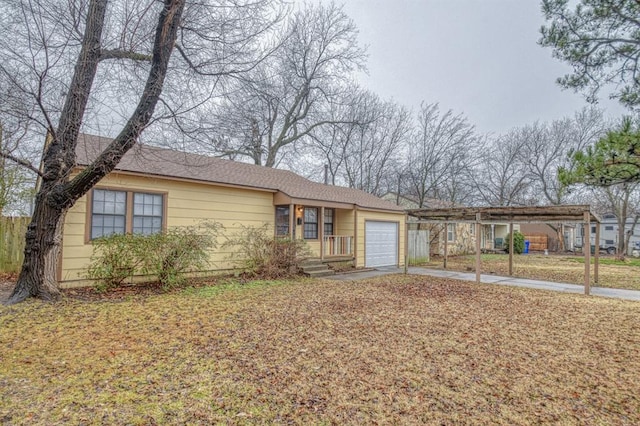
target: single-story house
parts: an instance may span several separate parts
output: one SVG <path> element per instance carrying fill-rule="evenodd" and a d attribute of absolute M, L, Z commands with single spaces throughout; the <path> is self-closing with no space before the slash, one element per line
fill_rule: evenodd
<path fill-rule="evenodd" d="M 106 234 L 132 232 L 152 233 L 173 227 L 193 226 L 204 220 L 210 220 L 223 224 L 226 233 L 236 231 L 243 226 L 268 226 L 276 236 L 305 239 L 314 257 L 325 260 L 335 258 L 351 260 L 356 267 L 399 266 L 404 263 L 405 213 L 401 207 L 359 190 L 316 183 L 292 172 L 206 156 L 137 144 L 124 157 L 115 170 L 104 178 L 72 207 L 65 217 L 61 259 L 58 278 L 63 287 L 87 285 L 86 270 L 92 254 L 92 240 Z M 77 172 L 88 165 L 111 140 L 91 135 L 81 135 L 77 146 Z M 219 248 L 211 257 L 212 270 L 231 270 L 230 255 Z"/>

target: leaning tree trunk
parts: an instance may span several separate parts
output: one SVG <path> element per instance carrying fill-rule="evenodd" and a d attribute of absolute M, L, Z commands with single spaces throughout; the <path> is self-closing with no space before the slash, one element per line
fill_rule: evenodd
<path fill-rule="evenodd" d="M 68 95 L 63 108 L 57 133 L 43 155 L 42 183 L 37 193 L 34 213 L 26 234 L 25 259 L 15 288 L 7 303 L 11 304 L 20 302 L 31 296 L 52 300 L 60 296 L 56 273 L 61 248 L 63 225 L 66 212 L 99 181 L 114 169 L 127 151 L 133 146 L 145 126 L 149 123 L 161 94 L 168 67 L 169 60 L 176 40 L 180 21 L 186 0 L 165 0 L 156 29 L 150 69 L 144 90 L 135 110 L 120 133 L 112 142 L 94 161 L 70 181 L 69 177 L 75 165 L 75 152 L 80 127 L 99 61 L 105 57 L 101 57 L 100 42 L 108 0 L 92 0 L 90 4 L 82 47 L 74 72 Z"/>

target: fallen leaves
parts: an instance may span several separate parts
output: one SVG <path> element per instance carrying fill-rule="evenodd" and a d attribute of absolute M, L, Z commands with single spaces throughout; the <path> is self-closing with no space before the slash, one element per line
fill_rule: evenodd
<path fill-rule="evenodd" d="M 242 424 L 504 424 L 555 423 L 636 424 L 640 422 L 640 382 L 636 379 L 640 366 L 640 307 L 639 303 L 469 283 L 426 277 L 394 275 L 360 282 L 340 282 L 313 280 L 204 287 L 177 294 L 159 295 L 114 302 L 79 302 L 71 299 L 56 305 L 32 301 L 0 310 L 0 421 L 7 424 L 212 424 L 219 423 Z"/>

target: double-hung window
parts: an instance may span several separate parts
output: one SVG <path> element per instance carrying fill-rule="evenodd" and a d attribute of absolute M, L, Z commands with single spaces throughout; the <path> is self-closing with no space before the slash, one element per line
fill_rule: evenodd
<path fill-rule="evenodd" d="M 334 235 L 334 209 L 325 209 L 324 212 L 324 235 Z"/>
<path fill-rule="evenodd" d="M 91 239 L 93 239 L 114 234 L 124 234 L 126 230 L 126 223 L 127 193 L 124 191 L 117 191 L 98 189 L 93 189 L 91 231 Z"/>
<path fill-rule="evenodd" d="M 312 207 L 304 207 L 304 239 L 318 239 L 318 208 Z"/>
<path fill-rule="evenodd" d="M 447 241 L 450 242 L 455 242 L 456 238 L 456 224 L 447 224 Z"/>
<path fill-rule="evenodd" d="M 133 193 L 133 221 L 132 232 L 147 235 L 162 231 L 163 207 L 163 196 L 159 194 L 137 193 Z"/>
<path fill-rule="evenodd" d="M 276 236 L 281 237 L 287 237 L 289 234 L 289 225 L 290 217 L 289 206 L 276 206 Z"/>
<path fill-rule="evenodd" d="M 164 198 L 163 194 L 105 189 L 93 189 L 91 198 L 90 225 L 90 240 L 114 234 L 123 234 L 128 232 L 148 235 L 162 231 L 164 220 Z"/>

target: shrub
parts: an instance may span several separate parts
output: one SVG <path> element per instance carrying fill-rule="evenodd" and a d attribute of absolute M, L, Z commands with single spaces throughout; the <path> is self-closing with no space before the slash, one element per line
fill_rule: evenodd
<path fill-rule="evenodd" d="M 291 276 L 298 273 L 297 267 L 300 261 L 311 254 L 304 240 L 284 238 L 275 238 L 266 224 L 260 227 L 249 227 L 242 225 L 240 231 L 226 242 L 223 246 L 232 248 L 233 253 L 230 257 L 231 261 L 248 274 L 265 279 L 277 279 Z"/>
<path fill-rule="evenodd" d="M 96 239 L 93 242 L 93 253 L 87 271 L 88 278 L 97 280 L 96 288 L 100 291 L 105 291 L 120 286 L 129 278 L 136 274 L 142 267 L 144 260 L 140 253 L 144 252 L 143 243 L 138 235 L 124 234 L 116 234 Z"/>
<path fill-rule="evenodd" d="M 87 272 L 88 278 L 97 280 L 96 288 L 102 292 L 122 285 L 136 275 L 153 275 L 166 289 L 182 285 L 186 281 L 185 272 L 203 270 L 208 264 L 208 250 L 217 247 L 217 235 L 220 229 L 220 224 L 206 222 L 198 227 L 173 228 L 165 232 L 149 235 L 133 234 L 113 235 L 93 240 L 94 250 Z"/>
<path fill-rule="evenodd" d="M 522 254 L 524 251 L 524 235 L 516 230 L 514 233 L 514 254 Z M 510 245 L 510 234 L 508 234 L 506 238 L 505 246 L 508 253 L 511 250 Z"/>
<path fill-rule="evenodd" d="M 202 271 L 209 265 L 209 258 L 208 249 L 215 248 L 217 239 L 215 237 L 218 231 L 218 225 L 210 225 L 206 233 L 192 227 L 180 228 L 174 228 L 164 233 L 153 234 L 148 236 L 146 259 L 144 263 L 145 267 L 145 273 L 157 276 L 160 283 L 167 288 L 171 288 L 183 285 L 186 280 L 185 272 Z"/>

